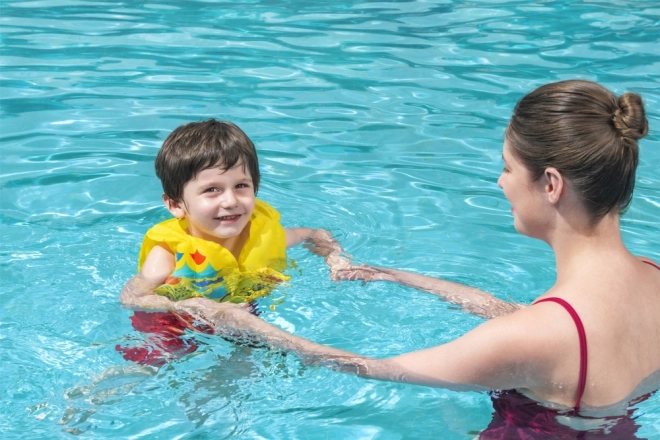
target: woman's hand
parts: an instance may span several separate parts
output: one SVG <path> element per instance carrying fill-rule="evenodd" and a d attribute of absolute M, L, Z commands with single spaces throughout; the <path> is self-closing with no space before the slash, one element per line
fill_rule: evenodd
<path fill-rule="evenodd" d="M 218 303 L 205 297 L 194 297 L 188 299 L 175 302 L 175 310 L 193 315 L 196 313 L 199 313 L 206 310 L 211 310 L 220 303 Z"/>
<path fill-rule="evenodd" d="M 341 270 L 351 266 L 351 257 L 344 252 L 340 244 L 334 238 L 330 232 L 324 229 L 315 229 L 306 239 L 307 243 L 303 246 L 315 254 L 324 257 L 326 263 L 330 269 L 330 278 L 334 281 L 341 280 L 335 275 Z"/>
<path fill-rule="evenodd" d="M 387 281 L 396 282 L 396 278 L 385 269 L 383 269 L 366 265 L 353 265 L 349 264 L 339 268 L 333 273 L 333 281 L 357 281 L 361 280 L 364 284 L 371 281 Z"/>
<path fill-rule="evenodd" d="M 351 261 L 346 257 L 342 255 L 338 254 L 331 254 L 325 258 L 326 263 L 330 269 L 330 276 L 331 280 L 337 282 L 342 280 L 336 275 L 341 271 L 351 266 Z"/>
<path fill-rule="evenodd" d="M 190 315 L 212 327 L 215 333 L 223 336 L 245 341 L 261 346 L 278 347 L 288 347 L 289 339 L 295 337 L 264 321 L 250 312 L 251 305 L 249 303 L 235 304 L 227 302 L 219 303 L 203 298 L 191 298 L 177 303 L 177 310 Z"/>

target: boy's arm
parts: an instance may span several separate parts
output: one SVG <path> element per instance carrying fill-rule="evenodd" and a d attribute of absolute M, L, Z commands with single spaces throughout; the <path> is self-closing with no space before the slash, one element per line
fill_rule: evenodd
<path fill-rule="evenodd" d="M 510 303 L 499 299 L 491 294 L 475 288 L 433 277 L 400 270 L 367 266 L 350 266 L 338 270 L 335 275 L 335 280 L 361 280 L 365 283 L 371 281 L 387 281 L 397 283 L 434 294 L 449 302 L 460 306 L 463 310 L 480 317 L 488 319 L 509 314 L 524 307 L 522 304 Z"/>
<path fill-rule="evenodd" d="M 334 281 L 336 272 L 341 269 L 350 265 L 350 260 L 345 253 L 339 242 L 336 241 L 330 232 L 324 229 L 298 228 L 287 228 L 285 231 L 287 248 L 294 246 L 302 242 L 306 242 L 305 247 L 315 254 L 324 257 L 331 271 L 331 277 Z"/>
<path fill-rule="evenodd" d="M 311 228 L 285 228 L 286 242 L 286 247 L 289 248 L 306 241 L 317 231 Z"/>
<path fill-rule="evenodd" d="M 154 293 L 155 289 L 164 283 L 167 278 L 174 269 L 174 256 L 167 250 L 160 246 L 155 246 L 148 255 L 139 274 L 128 281 L 123 288 L 120 297 L 120 301 L 123 306 L 134 308 L 174 309 L 174 302 L 163 296 Z"/>

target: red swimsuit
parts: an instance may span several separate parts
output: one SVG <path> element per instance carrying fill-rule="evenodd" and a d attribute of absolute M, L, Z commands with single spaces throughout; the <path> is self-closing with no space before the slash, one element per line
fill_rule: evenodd
<path fill-rule="evenodd" d="M 570 304 L 561 298 L 552 297 L 540 300 L 534 303 L 547 302 L 554 302 L 564 307 L 574 320 L 578 333 L 580 345 L 580 369 L 576 403 L 574 409 L 570 411 L 562 411 L 546 407 L 514 390 L 497 391 L 491 394 L 494 410 L 493 419 L 487 428 L 481 433 L 479 438 L 483 440 L 518 439 L 570 439 L 581 438 L 598 439 L 602 438 L 613 439 L 638 439 L 636 433 L 640 427 L 635 422 L 633 415 L 635 408 L 628 409 L 626 415 L 606 417 L 601 419 L 606 428 L 594 429 L 586 431 L 578 431 L 557 421 L 557 415 L 579 417 L 578 413 L 581 399 L 586 385 L 587 363 L 587 346 L 585 330 L 578 315 Z M 636 399 L 631 405 L 641 402 L 651 395 L 647 394 Z M 641 261 L 656 268 L 660 271 L 660 266 L 648 261 Z M 587 417 L 580 417 L 586 419 L 594 419 Z"/>
<path fill-rule="evenodd" d="M 534 305 L 543 302 L 554 302 L 559 304 L 565 308 L 572 318 L 574 320 L 578 333 L 580 348 L 580 369 L 576 404 L 574 406 L 574 410 L 577 412 L 580 406 L 580 402 L 586 386 L 587 364 L 587 345 L 585 329 L 578 314 L 568 302 L 560 298 L 554 297 L 549 297 L 535 302 Z"/>

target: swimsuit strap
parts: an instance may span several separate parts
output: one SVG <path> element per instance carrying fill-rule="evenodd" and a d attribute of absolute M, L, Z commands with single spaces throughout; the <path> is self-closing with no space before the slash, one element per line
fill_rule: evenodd
<path fill-rule="evenodd" d="M 554 302 L 564 307 L 571 316 L 575 323 L 578 332 L 580 347 L 580 368 L 577 400 L 575 406 L 575 410 L 579 410 L 580 406 L 580 402 L 586 386 L 587 364 L 587 345 L 585 329 L 579 316 L 572 306 L 563 299 L 555 297 L 549 297 L 537 301 L 532 304 L 544 302 Z M 648 264 L 657 269 L 660 270 L 660 266 L 652 262 L 643 260 L 641 262 Z"/>
<path fill-rule="evenodd" d="M 653 267 L 657 268 L 656 269 L 660 270 L 660 266 L 659 266 L 652 262 L 644 260 L 642 260 L 642 262 L 652 266 Z"/>
<path fill-rule="evenodd" d="M 585 329 L 579 316 L 572 306 L 563 299 L 555 297 L 544 298 L 533 303 L 536 304 L 543 302 L 554 302 L 564 307 L 574 321 L 578 332 L 580 348 L 580 368 L 578 388 L 577 399 L 575 406 L 575 410 L 579 410 L 580 406 L 580 402 L 586 386 L 587 364 L 587 345 Z"/>

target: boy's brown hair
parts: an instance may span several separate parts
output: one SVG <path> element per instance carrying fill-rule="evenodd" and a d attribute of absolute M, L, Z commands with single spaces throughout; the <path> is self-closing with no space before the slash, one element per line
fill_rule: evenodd
<path fill-rule="evenodd" d="M 237 126 L 229 122 L 210 119 L 202 122 L 193 122 L 178 127 L 167 137 L 155 160 L 155 171 L 161 181 L 164 193 L 170 199 L 177 201 L 182 201 L 184 185 L 190 181 L 194 180 L 198 173 L 206 169 L 217 167 L 228 170 L 240 162 L 248 171 L 253 181 L 255 196 L 259 187 L 260 177 L 258 159 L 255 146 L 245 133 Z"/>

